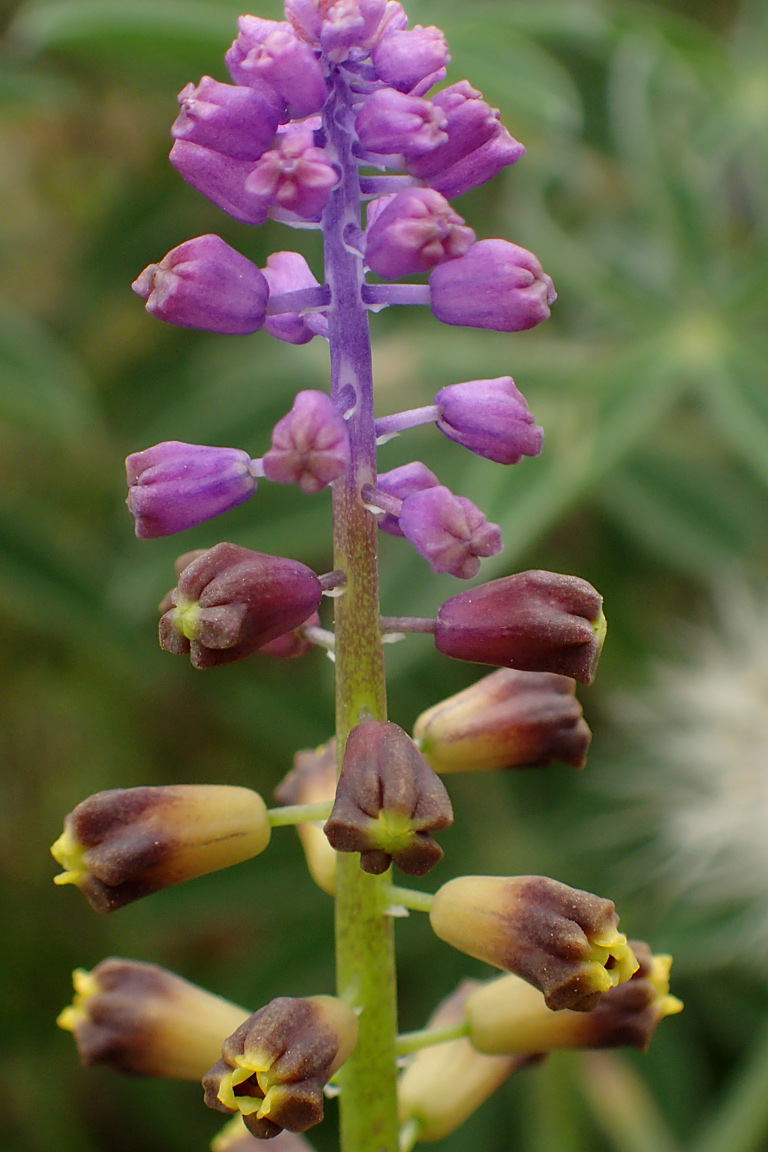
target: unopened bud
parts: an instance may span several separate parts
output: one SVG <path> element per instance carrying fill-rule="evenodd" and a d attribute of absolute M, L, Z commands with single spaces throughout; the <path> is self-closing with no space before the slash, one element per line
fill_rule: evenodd
<path fill-rule="evenodd" d="M 270 295 L 274 296 L 319 286 L 318 282 L 304 257 L 297 252 L 281 251 L 269 255 L 263 274 L 269 286 Z M 268 315 L 263 326 L 265 331 L 275 338 L 298 345 L 307 343 L 316 335 L 327 335 L 328 325 L 326 317 L 319 313 L 310 313 L 303 315 L 298 312 L 288 312 L 275 315 Z"/>
<path fill-rule="evenodd" d="M 410 93 L 418 86 L 421 92 L 444 78 L 446 65 L 451 61 L 445 36 L 436 26 L 423 27 L 417 24 L 413 29 L 394 31 L 381 38 L 371 54 L 372 63 L 380 79 L 386 84 L 402 92 Z"/>
<path fill-rule="evenodd" d="M 402 533 L 438 574 L 447 573 L 462 579 L 472 579 L 480 569 L 480 559 L 498 554 L 503 548 L 499 525 L 488 521 L 482 511 L 467 498 L 454 495 L 446 486 L 439 485 L 412 494 L 404 499 L 398 518 Z"/>
<path fill-rule="evenodd" d="M 266 807 L 259 794 L 246 788 L 220 785 L 180 785 L 106 790 L 87 798 L 66 817 L 64 831 L 50 851 L 65 871 L 54 879 L 57 884 L 75 884 L 97 912 L 110 912 L 157 890 L 245 861 L 263 852 L 270 840 L 270 825 Z"/>
<path fill-rule="evenodd" d="M 261 1140 L 273 1137 L 282 1129 L 301 1133 L 323 1119 L 323 1087 L 350 1055 L 356 1044 L 358 1025 L 354 1011 L 340 1000 L 329 996 L 318 996 L 305 999 L 279 997 L 249 1017 L 222 1045 L 222 1057 L 203 1077 L 206 1105 L 220 1111 L 232 1113 L 240 1112 L 249 1131 Z"/>
<path fill-rule="evenodd" d="M 432 102 L 417 96 L 407 95 L 392 88 L 382 88 L 370 95 L 358 113 L 355 124 L 361 147 L 366 151 L 379 155 L 401 155 L 409 159 L 429 153 L 448 139 L 444 130 L 447 120 L 445 113 Z"/>
<path fill-rule="evenodd" d="M 536 424 L 524 398 L 510 376 L 486 380 L 477 380 L 448 386 L 440 390 L 434 398 L 441 411 L 436 423 L 441 432 L 478 455 L 503 464 L 516 464 L 525 456 L 537 456 L 541 452 L 543 432 Z"/>
<path fill-rule="evenodd" d="M 429 102 L 435 108 L 440 110 L 445 116 L 444 131 L 447 139 L 427 153 L 409 160 L 408 170 L 417 177 L 431 182 L 431 177 L 450 167 L 490 139 L 496 132 L 499 122 L 499 110 L 491 107 L 482 100 L 482 94 L 464 80 L 439 91 Z"/>
<path fill-rule="evenodd" d="M 336 791 L 336 740 L 332 739 L 315 749 L 298 751 L 294 758 L 293 767 L 275 791 L 275 796 L 279 803 L 285 805 L 302 805 L 333 801 Z M 313 880 L 323 890 L 333 896 L 335 889 L 336 867 L 336 854 L 323 831 L 323 821 L 296 824 L 296 829 L 302 844 L 308 868 Z"/>
<path fill-rule="evenodd" d="M 556 296 L 550 277 L 545 274 L 538 260 L 531 252 L 501 239 L 489 239 L 476 242 L 464 256 L 437 266 L 430 276 L 431 306 L 435 318 L 447 324 L 482 328 L 508 332 L 529 329 L 547 319 Z"/>
<path fill-rule="evenodd" d="M 392 722 L 374 720 L 357 724 L 348 737 L 333 810 L 325 828 L 326 837 L 338 852 L 360 852 L 362 870 L 375 874 L 383 873 L 394 861 L 403 872 L 417 876 L 425 875 L 442 857 L 443 851 L 429 833 L 449 826 L 454 819 L 451 804 L 444 786 L 404 731 Z"/>
<path fill-rule="evenodd" d="M 481 986 L 468 997 L 465 1009 L 471 1042 L 479 1051 L 496 1054 L 547 1052 L 564 1048 L 601 1048 L 630 1046 L 646 1052 L 657 1026 L 664 1017 L 681 1011 L 683 1006 L 680 1000 L 669 994 L 669 972 L 672 960 L 669 956 L 653 956 L 647 944 L 633 940 L 630 945 L 640 965 L 629 980 L 603 993 L 594 1009 L 587 1013 L 568 1010 L 553 1012 L 547 1007 L 542 993 L 515 975 L 505 976 Z"/>
<path fill-rule="evenodd" d="M 542 876 L 500 877 L 465 876 L 446 883 L 434 896 L 429 918 L 438 937 L 471 956 L 518 975 L 542 991 L 548 1009 L 570 1008 L 581 1013 L 596 1008 L 601 994 L 629 979 L 639 966 L 624 935 L 618 931 L 618 920 L 613 902 Z"/>
<path fill-rule="evenodd" d="M 457 694 L 435 705 L 420 715 L 414 727 L 414 738 L 428 763 L 439 773 L 515 768 L 544 767 L 560 760 L 577 768 L 583 768 L 591 738 L 590 730 L 583 718 L 581 706 L 575 696 L 575 684 L 572 679 L 551 673 L 522 672 L 510 669 L 499 669 Z"/>
<path fill-rule="evenodd" d="M 297 123 L 290 126 L 276 138 L 275 147 L 265 152 L 253 167 L 244 184 L 245 190 L 255 203 L 261 204 L 265 214 L 270 207 L 284 209 L 298 217 L 307 220 L 319 218 L 329 199 L 331 191 L 338 182 L 338 176 L 325 150 L 314 145 L 314 132 L 306 124 Z"/>
<path fill-rule="evenodd" d="M 367 230 L 365 257 L 367 265 L 378 275 L 386 279 L 393 279 L 429 271 L 440 263 L 463 256 L 475 241 L 475 233 L 453 209 L 445 198 L 432 188 L 415 188 L 399 193 L 383 207 Z"/>
<path fill-rule="evenodd" d="M 104 1064 L 121 1073 L 198 1081 L 219 1053 L 223 1040 L 247 1018 L 248 1011 L 218 997 L 155 965 L 110 957 L 89 972 L 78 968 L 73 975 L 75 994 L 74 1003 L 62 1011 L 57 1022 L 61 1028 L 73 1032 L 82 1062 L 86 1066 Z"/>
<path fill-rule="evenodd" d="M 322 596 L 322 587 L 316 574 L 300 562 L 255 552 L 230 543 L 221 543 L 204 552 L 184 568 L 170 597 L 171 607 L 160 619 L 160 646 L 176 654 L 190 654 L 192 665 L 201 669 L 232 662 L 250 655 L 268 643 L 302 625 L 319 606 Z"/>
<path fill-rule="evenodd" d="M 438 477 L 421 462 L 415 461 L 379 475 L 376 482 L 377 489 L 400 500 L 404 500 L 407 496 L 441 485 Z M 377 522 L 379 529 L 391 535 L 402 537 L 404 534 L 400 526 L 398 518 L 390 513 L 383 513 L 377 516 Z"/>
<path fill-rule="evenodd" d="M 460 594 L 443 603 L 438 612 L 435 636 L 436 647 L 445 655 L 462 660 L 535 672 L 554 672 L 590 684 L 594 677 L 605 636 L 605 618 L 602 611 L 602 597 L 588 582 L 577 577 L 534 570 L 498 579 Z"/>
<path fill-rule="evenodd" d="M 183 139 L 223 153 L 239 160 L 254 161 L 269 147 L 276 131 L 282 109 L 280 102 L 266 84 L 257 88 L 224 84 L 204 75 L 197 87 L 190 83 L 183 89 L 178 98 L 181 111 L 171 130 L 173 139 Z"/>
<path fill-rule="evenodd" d="M 413 1119 L 419 1122 L 419 1139 L 428 1142 L 440 1140 L 449 1135 L 465 1122 L 510 1075 L 528 1061 L 524 1058 L 513 1056 L 490 1056 L 479 1053 L 465 1037 L 421 1049 L 399 1078 L 398 1087 L 399 1116 L 401 1124 Z M 465 980 L 438 1008 L 428 1021 L 429 1028 L 444 1028 L 463 1021 L 467 998 L 480 986 L 477 981 Z"/>
<path fill-rule="evenodd" d="M 302 390 L 296 396 L 291 411 L 277 423 L 272 434 L 272 446 L 264 456 L 263 465 L 265 476 L 274 481 L 284 483 L 296 483 L 305 494 L 314 494 L 345 474 L 349 466 L 350 456 L 349 438 L 345 421 L 327 393 L 315 390 Z"/>

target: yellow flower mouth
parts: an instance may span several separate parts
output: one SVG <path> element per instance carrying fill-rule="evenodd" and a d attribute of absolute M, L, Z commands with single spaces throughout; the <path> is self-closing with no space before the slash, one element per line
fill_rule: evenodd
<path fill-rule="evenodd" d="M 77 1026 L 88 1018 L 88 1012 L 86 1006 L 91 997 L 100 991 L 99 983 L 89 970 L 77 969 L 73 973 L 73 984 L 75 992 L 73 1003 L 64 1008 L 57 1018 L 56 1025 L 66 1031 L 74 1032 Z"/>
<path fill-rule="evenodd" d="M 594 983 L 596 989 L 602 992 L 607 991 L 630 979 L 639 968 L 639 964 L 627 941 L 626 935 L 614 931 L 601 938 L 593 938 L 590 942 L 590 951 L 587 961 L 595 966 Z"/>
<path fill-rule="evenodd" d="M 88 870 L 83 860 L 85 849 L 74 837 L 70 829 L 66 828 L 61 835 L 50 848 L 51 853 L 58 864 L 66 870 L 54 877 L 54 883 L 58 885 L 77 884 L 88 874 Z"/>
<path fill-rule="evenodd" d="M 238 1066 L 222 1078 L 218 1093 L 219 1100 L 228 1108 L 239 1111 L 244 1117 L 256 1113 L 258 1118 L 268 1117 L 270 1110 L 269 1098 L 275 1087 L 269 1074 L 272 1061 L 267 1055 L 262 1060 L 249 1053 L 246 1064 L 244 1056 L 236 1058 Z M 239 1095 L 235 1093 L 235 1088 L 251 1079 L 255 1074 L 258 1090 L 264 1095 L 254 1096 L 245 1094 Z"/>
<path fill-rule="evenodd" d="M 196 639 L 198 628 L 198 619 L 201 612 L 199 602 L 181 599 L 174 610 L 173 621 L 174 626 L 187 640 L 192 641 Z"/>

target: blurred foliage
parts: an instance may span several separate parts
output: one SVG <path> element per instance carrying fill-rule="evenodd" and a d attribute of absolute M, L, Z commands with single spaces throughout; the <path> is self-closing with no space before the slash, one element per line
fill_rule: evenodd
<path fill-rule="evenodd" d="M 327 739 L 332 723 L 332 667 L 319 652 L 288 666 L 257 660 L 202 676 L 154 647 L 155 606 L 171 583 L 175 554 L 225 538 L 329 567 L 329 500 L 264 486 L 250 505 L 174 540 L 136 542 L 125 509 L 121 457 L 165 438 L 233 445 L 261 454 L 297 387 L 323 387 L 328 373 L 324 348 L 279 346 L 264 334 L 227 339 L 166 327 L 146 315 L 128 287 L 141 268 L 190 236 L 214 230 L 259 264 L 277 247 L 300 248 L 319 272 L 316 237 L 238 225 L 187 188 L 166 161 L 176 91 L 205 71 L 225 80 L 222 58 L 241 5 L 231 0 L 8 0 L 1 6 L 0 119 L 3 284 L 0 291 L 0 622 L 4 979 L 1 1138 L 16 1152 L 202 1149 L 219 1122 L 201 1106 L 195 1086 L 126 1082 L 76 1065 L 71 1043 L 51 1022 L 69 996 L 69 971 L 113 953 L 157 961 L 244 1004 L 332 989 L 331 904 L 308 881 L 292 832 L 276 835 L 268 856 L 98 921 L 74 892 L 53 890 L 47 848 L 73 804 L 99 788 L 182 781 L 248 783 L 269 796 L 297 749 Z M 760 585 L 768 549 L 768 250 L 768 6 L 762 1 L 680 0 L 665 7 L 603 0 L 411 0 L 411 21 L 444 26 L 454 54 L 451 78 L 470 77 L 529 148 L 525 160 L 462 200 L 461 211 L 482 236 L 504 235 L 536 251 L 561 293 L 551 324 L 519 337 L 443 328 L 414 308 L 373 317 L 379 412 L 428 403 L 437 388 L 457 380 L 512 373 L 547 432 L 543 457 L 508 470 L 464 454 L 427 428 L 382 449 L 386 469 L 418 456 L 503 526 L 507 550 L 483 568 L 485 579 L 526 565 L 578 572 L 604 592 L 611 628 L 598 686 L 582 697 L 596 733 L 592 766 L 578 779 L 570 770 L 451 780 L 457 815 L 439 880 L 460 872 L 545 872 L 623 900 L 623 924 L 661 949 L 674 941 L 674 923 L 659 928 L 652 889 L 619 867 L 628 846 L 589 831 L 610 825 L 613 804 L 599 783 L 642 768 L 603 723 L 612 692 L 644 684 L 654 655 L 679 648 L 676 620 L 710 620 L 710 587 L 725 577 Z M 664 1026 L 646 1058 L 560 1056 L 519 1075 L 441 1149 L 534 1152 L 757 1152 L 768 1147 L 768 983 L 759 967 L 712 967 L 704 930 L 677 970 L 686 1012 Z M 403 1025 L 413 1028 L 472 965 L 432 939 L 422 917 L 399 924 Z M 406 726 L 429 704 L 476 678 L 478 670 L 439 659 L 425 637 L 389 649 L 391 716 Z M 382 539 L 384 612 L 427 614 L 456 589 L 449 578 L 434 579 L 402 540 Z M 330 1123 L 315 1138 L 319 1150 L 335 1147 Z M 259 14 L 278 16 L 277 0 L 263 0 Z"/>

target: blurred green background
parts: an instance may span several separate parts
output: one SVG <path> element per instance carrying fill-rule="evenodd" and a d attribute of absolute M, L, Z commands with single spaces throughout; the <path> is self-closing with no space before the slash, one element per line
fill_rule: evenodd
<path fill-rule="evenodd" d="M 379 413 L 428 403 L 437 388 L 454 381 L 512 373 L 546 432 L 543 457 L 508 470 L 467 454 L 426 428 L 382 448 L 382 470 L 417 456 L 504 527 L 506 552 L 484 565 L 484 578 L 531 566 L 583 575 L 604 593 L 610 629 L 597 686 L 579 694 L 596 735 L 588 768 L 450 779 L 457 816 L 435 884 L 462 872 L 542 872 L 617 899 L 627 931 L 676 954 L 674 989 L 688 1006 L 661 1028 L 649 1055 L 592 1060 L 569 1053 L 519 1075 L 439 1149 L 449 1152 L 766 1152 L 768 1140 L 768 613 L 764 575 L 768 542 L 768 5 L 762 0 L 674 0 L 662 5 L 600 0 L 410 0 L 411 21 L 444 26 L 454 55 L 448 79 L 470 78 L 529 149 L 523 161 L 458 204 L 480 237 L 502 235 L 536 251 L 561 293 L 550 324 L 514 336 L 443 328 L 420 309 L 395 309 L 372 318 Z M 332 989 L 331 900 L 311 886 L 293 832 L 276 833 L 267 856 L 98 919 L 74 890 L 54 890 L 48 849 L 66 812 L 91 792 L 114 786 L 204 781 L 250 784 L 269 796 L 297 750 L 326 740 L 332 725 L 332 666 L 320 652 L 286 665 L 260 659 L 202 674 L 156 648 L 156 604 L 172 583 L 175 555 L 225 538 L 329 568 L 329 499 L 263 485 L 251 504 L 176 539 L 136 542 L 124 504 L 123 456 L 164 439 L 234 445 L 259 456 L 297 388 L 325 387 L 328 356 L 320 341 L 296 349 L 266 336 L 218 337 L 168 327 L 148 317 L 128 286 L 143 267 L 189 237 L 214 230 L 260 265 L 277 248 L 301 249 L 319 273 L 319 248 L 312 234 L 235 224 L 186 185 L 166 161 L 177 90 L 205 72 L 226 80 L 222 57 L 234 34 L 238 0 L 3 0 L 0 66 L 0 252 L 0 690 L 3 1034 L 0 1143 L 15 1152 L 189 1152 L 206 1147 L 220 1120 L 202 1107 L 196 1086 L 128 1081 L 78 1066 L 70 1037 L 54 1029 L 53 1018 L 70 997 L 70 970 L 113 954 L 158 962 L 245 1005 Z M 480 967 L 433 939 L 423 916 L 398 923 L 403 1027 L 419 1027 L 442 994 Z M 407 728 L 422 709 L 478 678 L 478 669 L 439 658 L 426 637 L 389 648 L 391 717 Z M 384 612 L 430 614 L 457 586 L 432 574 L 402 540 L 382 540 Z M 311 1135 L 319 1150 L 335 1148 L 332 1121 Z M 277 0 L 263 0 L 257 14 L 279 16 Z"/>

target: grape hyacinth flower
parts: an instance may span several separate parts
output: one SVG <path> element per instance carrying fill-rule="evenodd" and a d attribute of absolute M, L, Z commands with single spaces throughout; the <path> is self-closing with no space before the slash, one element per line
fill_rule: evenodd
<path fill-rule="evenodd" d="M 330 348 L 330 390 L 299 388 L 261 460 L 239 450 L 166 441 L 128 457 L 129 504 L 139 537 L 159 537 L 196 525 L 249 499 L 261 475 L 310 495 L 330 488 L 333 559 L 322 577 L 305 563 L 226 542 L 184 553 L 176 562 L 177 586 L 161 602 L 160 646 L 206 669 L 260 654 L 289 658 L 317 645 L 334 660 L 336 733 L 317 749 L 299 752 L 271 810 L 251 790 L 218 784 L 107 790 L 77 805 L 53 850 L 65 874 L 100 909 L 112 909 L 162 887 L 257 855 L 281 825 L 297 826 L 312 879 L 335 900 L 337 996 L 279 996 L 252 1015 L 151 966 L 113 960 L 76 977 L 76 1000 L 59 1021 L 73 1031 L 85 1062 L 106 1062 L 128 1073 L 202 1078 L 206 1104 L 235 1118 L 214 1144 L 215 1152 L 254 1152 L 254 1140 L 275 1139 L 289 1152 L 309 1147 L 296 1135 L 323 1120 L 325 1087 L 340 1093 L 340 1152 L 411 1152 L 417 1142 L 448 1136 L 505 1078 L 532 1061 L 509 984 L 492 986 L 508 1028 L 499 1039 L 483 992 L 464 985 L 421 1031 L 398 1037 L 393 916 L 410 910 L 428 913 L 435 934 L 461 951 L 528 980 L 548 1047 L 605 1040 L 644 1046 L 661 1017 L 673 1011 L 662 968 L 627 945 L 612 902 L 542 876 L 453 877 L 432 894 L 392 885 L 390 865 L 423 877 L 443 854 L 431 834 L 450 825 L 454 812 L 439 772 L 583 762 L 590 736 L 573 693 L 573 678 L 592 681 L 605 634 L 602 598 L 585 580 L 536 570 L 506 576 L 444 600 L 435 618 L 380 615 L 377 529 L 406 538 L 437 572 L 468 580 L 502 548 L 500 528 L 418 461 L 379 473 L 378 445 L 420 424 L 432 423 L 457 446 L 498 464 L 518 464 L 541 451 L 542 435 L 510 375 L 447 385 L 429 405 L 374 419 L 370 314 L 399 305 L 427 305 L 427 321 L 519 333 L 546 320 L 556 293 L 535 255 L 504 238 L 477 238 L 449 201 L 498 174 L 525 153 L 478 90 L 461 77 L 430 96 L 451 58 L 439 28 L 411 27 L 399 0 L 285 0 L 283 21 L 243 14 L 225 60 L 233 85 L 206 76 L 181 91 L 170 160 L 187 182 L 241 225 L 277 222 L 322 234 L 322 284 L 299 251 L 274 251 L 262 271 L 213 233 L 184 242 L 139 275 L 133 287 L 160 320 L 226 337 L 258 332 L 298 346 L 326 337 Z M 494 665 L 500 670 L 418 718 L 414 739 L 387 717 L 383 642 L 417 632 L 433 633 L 437 650 L 449 658 Z M 398 1054 L 420 1053 L 402 1075 L 398 1102 Z M 333 628 L 320 621 L 324 594 L 333 600 Z M 253 384 L 265 391 L 271 383 L 257 358 Z M 564 1017 L 560 1032 L 546 1022 L 554 1009 Z M 397 281 L 429 273 L 429 284 Z M 368 283 L 368 269 L 387 283 Z"/>

